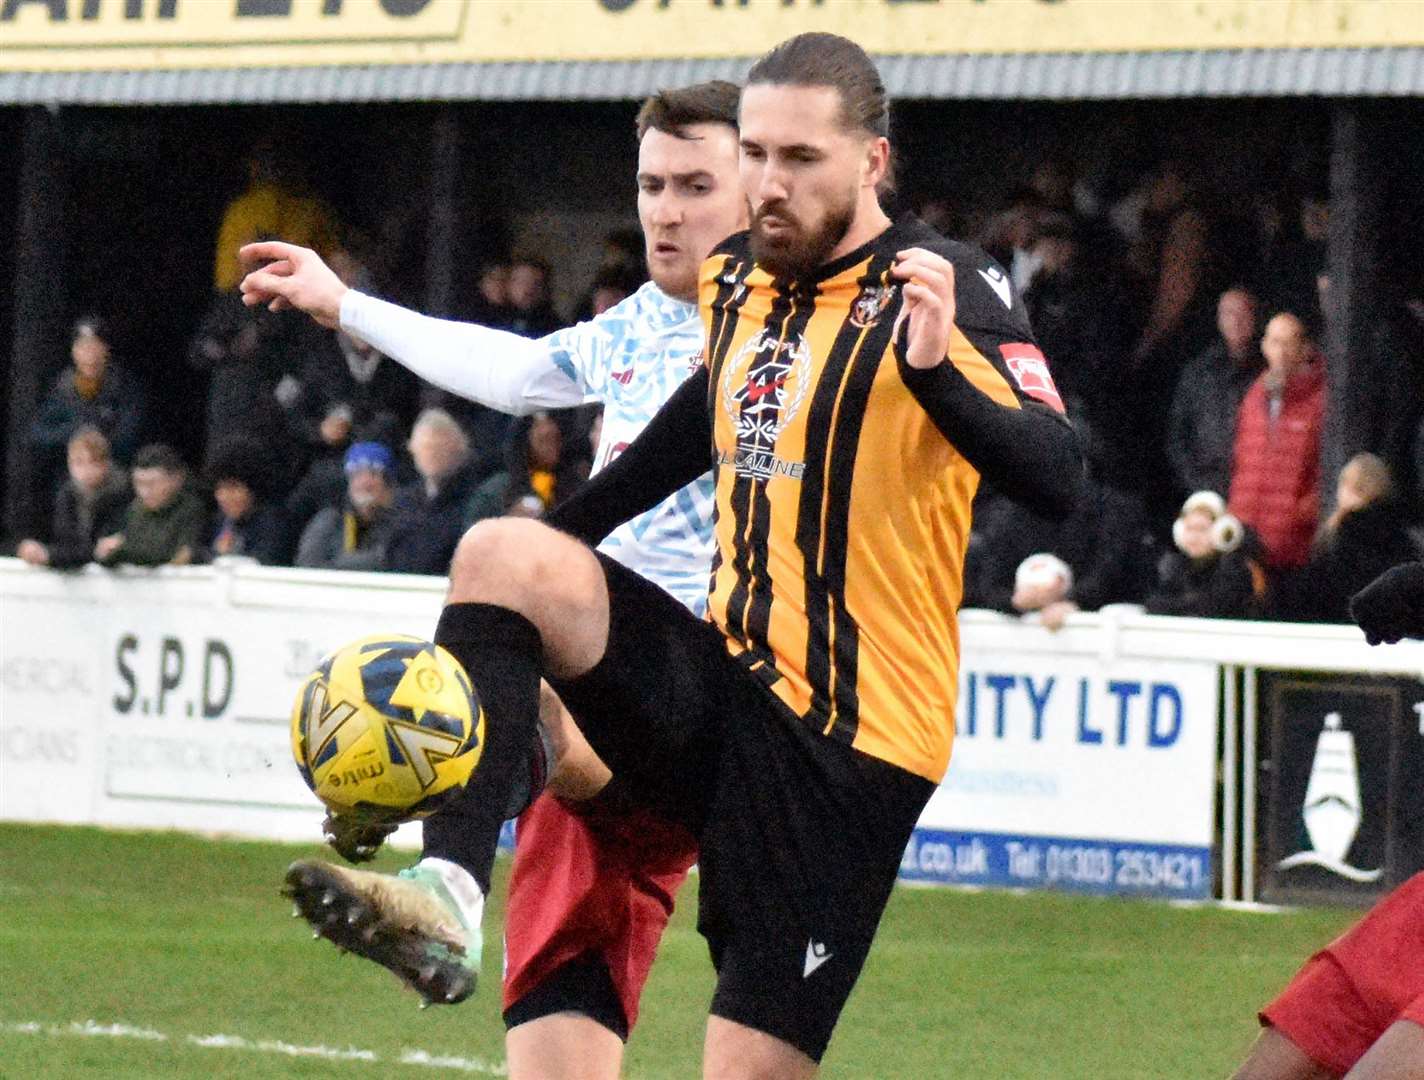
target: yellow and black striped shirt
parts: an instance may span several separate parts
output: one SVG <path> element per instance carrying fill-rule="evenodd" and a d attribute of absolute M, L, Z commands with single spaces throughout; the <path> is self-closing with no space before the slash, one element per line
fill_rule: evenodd
<path fill-rule="evenodd" d="M 700 300 L 708 337 L 705 358 L 716 472 L 716 552 L 709 588 L 709 617 L 724 631 L 731 652 L 793 712 L 835 739 L 935 782 L 949 764 L 958 676 L 958 609 L 973 500 L 980 477 L 959 437 L 974 441 L 973 420 L 945 432 L 911 384 L 928 376 L 905 367 L 894 335 L 902 294 L 890 271 L 896 252 L 912 245 L 933 249 L 955 265 L 957 314 L 947 361 L 981 400 L 969 409 L 1016 410 L 1037 399 L 1044 421 L 1057 427 L 1061 405 L 1021 307 L 1004 273 L 977 249 L 944 240 L 917 221 L 907 218 L 864 247 L 822 267 L 812 279 L 778 282 L 754 265 L 745 234 L 730 239 L 703 264 Z"/>

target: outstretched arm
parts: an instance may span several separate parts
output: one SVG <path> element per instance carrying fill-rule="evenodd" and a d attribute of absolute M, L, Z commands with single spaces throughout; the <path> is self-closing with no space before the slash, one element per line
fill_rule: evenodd
<path fill-rule="evenodd" d="M 258 266 L 241 281 L 243 301 L 248 307 L 266 303 L 273 311 L 292 306 L 309 314 L 321 325 L 347 333 L 393 359 L 427 381 L 457 395 L 506 413 L 525 414 L 539 409 L 575 406 L 585 403 L 584 385 L 566 349 L 548 338 L 535 341 L 505 331 L 427 316 L 349 289 L 314 251 L 276 241 L 249 244 L 240 251 L 245 264 Z"/>
<path fill-rule="evenodd" d="M 475 324 L 436 319 L 352 290 L 346 292 L 340 307 L 341 328 L 348 333 L 394 359 L 425 380 L 452 393 L 506 413 L 522 416 L 542 408 L 572 407 L 585 403 L 584 391 L 576 370 L 549 338 L 536 340 Z"/>
<path fill-rule="evenodd" d="M 707 403 L 708 375 L 706 368 L 698 368 L 667 401 L 639 436 L 617 457 L 572 496 L 554 508 L 546 520 L 550 524 L 590 544 L 596 544 L 620 524 L 648 510 L 706 472 L 712 466 L 712 429 Z"/>

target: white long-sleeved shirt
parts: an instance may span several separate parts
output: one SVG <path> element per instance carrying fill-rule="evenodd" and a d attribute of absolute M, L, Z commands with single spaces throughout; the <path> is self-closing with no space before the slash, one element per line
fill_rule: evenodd
<path fill-rule="evenodd" d="M 623 451 L 692 371 L 703 344 L 703 328 L 695 305 L 669 297 L 650 282 L 624 301 L 595 318 L 535 340 L 496 329 L 428 317 L 352 290 L 342 299 L 340 327 L 444 390 L 503 412 L 522 415 L 542 409 L 603 402 L 603 431 L 593 468 L 595 472 Z M 700 616 L 704 611 L 712 546 L 713 484 L 709 473 L 646 513 L 618 527 L 599 548 L 662 587 Z"/>

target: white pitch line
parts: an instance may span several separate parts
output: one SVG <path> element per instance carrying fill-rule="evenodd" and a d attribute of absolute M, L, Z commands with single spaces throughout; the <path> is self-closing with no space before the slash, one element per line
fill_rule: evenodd
<path fill-rule="evenodd" d="M 149 1029 L 137 1028 L 121 1023 L 102 1025 L 92 1019 L 81 1022 L 71 1022 L 62 1032 L 66 1034 L 89 1037 L 103 1037 L 132 1038 L 149 1041 L 167 1041 L 168 1037 L 162 1033 Z"/>
<path fill-rule="evenodd" d="M 378 1063 L 389 1060 L 399 1064 L 494 1077 L 508 1076 L 504 1063 L 492 1063 L 483 1059 L 433 1054 L 421 1049 L 405 1049 L 394 1059 L 387 1059 L 376 1051 L 351 1047 L 344 1049 L 321 1046 L 302 1046 L 278 1040 L 252 1040 L 241 1036 L 222 1034 L 171 1036 L 162 1032 L 121 1023 L 103 1024 L 91 1019 L 62 1025 L 42 1024 L 36 1021 L 10 1022 L 0 1021 L 0 1034 L 43 1035 L 53 1037 L 105 1037 L 160 1042 L 181 1041 L 203 1049 L 230 1050 L 332 1060 Z"/>
<path fill-rule="evenodd" d="M 276 1040 L 251 1041 L 240 1036 L 214 1034 L 205 1036 L 188 1035 L 185 1042 L 202 1048 L 217 1049 L 232 1049 L 282 1054 L 295 1057 L 314 1057 L 332 1060 L 356 1060 L 376 1063 L 380 1058 L 374 1051 L 351 1048 L 343 1050 L 320 1045 L 316 1046 L 300 1046 Z"/>
<path fill-rule="evenodd" d="M 404 1050 L 398 1060 L 402 1064 L 452 1070 L 500 1077 L 507 1076 L 507 1067 L 502 1064 L 492 1064 L 478 1058 L 470 1059 L 446 1055 L 433 1055 L 423 1050 Z"/>

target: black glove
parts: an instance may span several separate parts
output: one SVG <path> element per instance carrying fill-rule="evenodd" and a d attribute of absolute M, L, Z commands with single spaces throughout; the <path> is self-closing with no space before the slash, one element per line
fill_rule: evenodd
<path fill-rule="evenodd" d="M 396 830 L 397 825 L 372 823 L 328 812 L 323 822 L 324 840 L 348 862 L 359 863 L 372 860 L 387 837 Z"/>
<path fill-rule="evenodd" d="M 1424 563 L 1414 562 L 1394 567 L 1383 574 L 1351 598 L 1349 608 L 1351 616 L 1364 632 L 1369 644 L 1394 643 L 1406 637 L 1424 638 Z"/>

